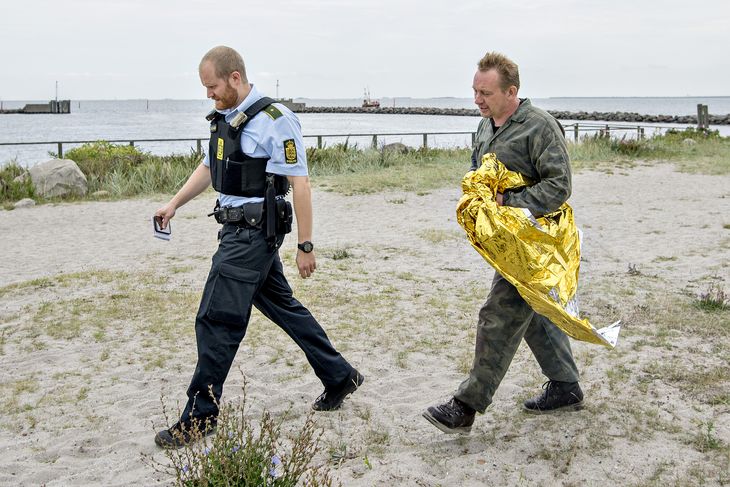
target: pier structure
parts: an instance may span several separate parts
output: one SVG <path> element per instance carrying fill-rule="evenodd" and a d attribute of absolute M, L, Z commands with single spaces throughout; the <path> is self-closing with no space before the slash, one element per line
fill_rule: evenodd
<path fill-rule="evenodd" d="M 26 104 L 23 108 L 15 109 L 8 109 L 0 108 L 0 114 L 70 114 L 70 100 L 52 100 L 47 103 L 35 104 Z"/>

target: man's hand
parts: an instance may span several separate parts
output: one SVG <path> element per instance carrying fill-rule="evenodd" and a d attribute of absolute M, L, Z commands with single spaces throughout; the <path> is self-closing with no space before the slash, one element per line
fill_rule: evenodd
<path fill-rule="evenodd" d="M 503 194 L 498 192 L 496 195 L 496 202 L 498 206 L 503 206 L 503 201 L 504 199 Z"/>
<path fill-rule="evenodd" d="M 298 250 L 297 252 L 296 261 L 300 274 L 301 278 L 307 278 L 312 275 L 316 268 L 316 261 L 315 256 L 313 251 L 308 253 Z"/>
<path fill-rule="evenodd" d="M 164 230 L 167 226 L 169 222 L 174 216 L 176 212 L 176 207 L 171 203 L 169 203 L 157 210 L 154 215 L 156 219 L 160 222 L 160 228 Z"/>

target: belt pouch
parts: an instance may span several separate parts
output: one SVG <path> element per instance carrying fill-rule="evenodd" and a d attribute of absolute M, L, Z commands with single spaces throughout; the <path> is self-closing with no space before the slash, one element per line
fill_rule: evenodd
<path fill-rule="evenodd" d="M 277 198 L 276 203 L 276 235 L 284 235 L 290 233 L 292 229 L 292 223 L 293 219 L 291 203 L 283 198 Z"/>
<path fill-rule="evenodd" d="M 262 223 L 263 213 L 263 203 L 249 203 L 242 206 L 243 216 L 247 225 L 258 228 L 260 228 Z"/>

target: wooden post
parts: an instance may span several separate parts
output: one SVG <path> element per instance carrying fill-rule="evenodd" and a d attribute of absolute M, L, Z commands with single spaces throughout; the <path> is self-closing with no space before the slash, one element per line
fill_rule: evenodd
<path fill-rule="evenodd" d="M 475 145 L 476 137 L 476 132 L 472 132 L 471 135 L 471 143 L 472 149 Z"/>
<path fill-rule="evenodd" d="M 428 148 L 428 135 L 429 134 L 425 133 L 423 135 L 423 148 L 426 149 Z"/>
<path fill-rule="evenodd" d="M 372 139 L 372 147 L 373 149 L 377 149 L 377 134 L 373 134 Z"/>
<path fill-rule="evenodd" d="M 577 143 L 579 140 L 579 125 L 580 124 L 576 123 L 574 125 L 574 141 Z"/>
<path fill-rule="evenodd" d="M 201 139 L 196 139 L 196 143 L 197 153 L 198 155 L 202 155 L 202 143 Z"/>
<path fill-rule="evenodd" d="M 322 148 L 322 137 L 323 136 L 319 135 L 317 137 L 317 148 L 320 149 Z"/>
<path fill-rule="evenodd" d="M 610 126 L 607 124 L 605 128 L 605 137 L 608 138 L 610 137 Z"/>
<path fill-rule="evenodd" d="M 57 144 L 58 148 L 58 158 L 61 159 L 63 158 L 63 153 L 62 142 L 58 142 Z"/>
<path fill-rule="evenodd" d="M 135 145 L 134 141 L 130 141 L 129 144 L 129 146 L 134 147 Z"/>
<path fill-rule="evenodd" d="M 697 104 L 697 129 L 709 129 L 709 119 L 708 106 L 703 104 Z"/>

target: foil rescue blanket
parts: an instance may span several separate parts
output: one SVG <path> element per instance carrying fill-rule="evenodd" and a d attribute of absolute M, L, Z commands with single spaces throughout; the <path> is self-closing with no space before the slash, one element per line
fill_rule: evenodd
<path fill-rule="evenodd" d="M 457 221 L 464 229 L 471 244 L 503 277 L 513 284 L 526 302 L 538 313 L 546 317 L 572 338 L 613 348 L 617 344 L 621 321 L 597 330 L 585 319 L 580 318 L 576 294 L 580 262 L 580 232 L 574 222 L 572 209 L 566 202 L 554 212 L 535 218 L 528 209 L 496 205 L 496 192 L 503 193 L 508 189 L 529 186 L 533 183 L 520 174 L 509 170 L 492 153 L 483 155 L 481 168 L 467 174 L 462 181 L 463 194 L 457 206 Z"/>

